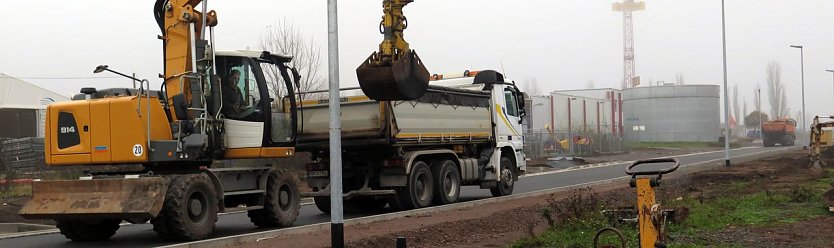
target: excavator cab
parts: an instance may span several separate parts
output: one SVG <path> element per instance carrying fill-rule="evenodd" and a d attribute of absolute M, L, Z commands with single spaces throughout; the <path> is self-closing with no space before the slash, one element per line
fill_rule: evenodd
<path fill-rule="evenodd" d="M 408 44 L 403 38 L 403 32 L 407 27 L 407 20 L 403 14 L 402 9 L 414 0 L 383 0 L 384 15 L 380 27 L 380 31 L 385 37 L 379 47 L 379 51 L 372 54 L 356 69 L 357 77 L 363 93 L 373 100 L 383 101 L 412 100 L 422 97 L 428 88 L 430 74 L 415 51 L 410 49 Z"/>
<path fill-rule="evenodd" d="M 290 145 L 295 138 L 294 126 L 296 113 L 293 83 L 284 83 L 291 82 L 297 73 L 285 65 L 291 58 L 287 56 L 279 55 L 261 51 L 218 51 L 215 63 L 217 67 L 212 99 L 216 102 L 211 105 L 215 114 L 223 117 L 225 130 L 225 149 L 281 146 Z M 282 89 L 274 92 L 281 95 L 271 96 L 270 91 L 270 85 Z M 270 82 L 270 80 L 278 80 L 280 77 L 282 82 Z M 269 77 L 273 73 L 275 77 Z"/>

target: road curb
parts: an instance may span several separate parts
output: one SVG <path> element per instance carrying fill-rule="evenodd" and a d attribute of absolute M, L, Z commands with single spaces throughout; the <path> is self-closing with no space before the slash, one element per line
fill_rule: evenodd
<path fill-rule="evenodd" d="M 365 224 L 439 212 L 460 209 L 529 197 L 536 197 L 562 191 L 600 185 L 620 181 L 626 182 L 630 176 L 623 176 L 614 178 L 535 191 L 509 196 L 494 198 L 490 198 L 434 207 L 356 218 L 343 221 L 345 226 Z M 258 242 L 276 238 L 280 236 L 306 232 L 311 232 L 329 230 L 330 223 L 319 223 L 310 225 L 238 235 L 164 246 L 159 246 L 165 248 L 202 248 L 232 246 L 250 242 Z M 749 154 L 741 155 L 730 160 L 735 163 L 739 163 L 770 157 L 774 157 L 788 151 L 801 149 L 797 147 L 790 147 L 781 149 L 765 151 Z M 692 172 L 723 166 L 723 163 L 716 163 L 725 159 L 721 158 L 684 165 L 685 171 Z"/>

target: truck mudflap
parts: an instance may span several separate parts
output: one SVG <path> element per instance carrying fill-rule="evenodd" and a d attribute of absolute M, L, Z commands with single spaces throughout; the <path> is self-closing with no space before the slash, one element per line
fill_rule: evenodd
<path fill-rule="evenodd" d="M 32 185 L 32 198 L 21 209 L 19 214 L 28 219 L 52 219 L 85 218 L 141 219 L 155 218 L 162 208 L 167 188 L 167 181 L 161 177 L 141 177 L 139 178 L 97 179 L 83 180 L 69 180 L 35 181 Z"/>

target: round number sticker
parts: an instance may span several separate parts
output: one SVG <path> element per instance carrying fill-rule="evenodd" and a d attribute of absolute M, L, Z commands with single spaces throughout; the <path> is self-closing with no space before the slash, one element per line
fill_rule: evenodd
<path fill-rule="evenodd" d="M 143 155 L 143 146 L 139 144 L 135 144 L 137 145 L 134 145 L 132 151 L 134 156 L 139 157 Z"/>

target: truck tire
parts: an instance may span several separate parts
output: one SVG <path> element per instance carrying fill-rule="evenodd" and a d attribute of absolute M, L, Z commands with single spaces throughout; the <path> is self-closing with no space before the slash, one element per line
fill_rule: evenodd
<path fill-rule="evenodd" d="M 429 167 L 424 161 L 416 161 L 412 167 L 412 171 L 409 175 L 406 187 L 401 187 L 396 190 L 400 210 L 406 210 L 427 207 L 432 204 L 434 191 L 433 186 L 434 181 Z"/>
<path fill-rule="evenodd" d="M 218 204 L 217 193 L 212 182 L 207 175 L 202 174 L 182 175 L 173 177 L 166 194 L 162 210 L 157 217 L 151 220 L 154 227 L 154 231 L 163 239 L 185 241 L 204 239 L 211 235 L 215 226 L 217 220 Z"/>
<path fill-rule="evenodd" d="M 85 242 L 104 241 L 110 239 L 116 232 L 120 228 L 121 219 L 94 219 L 90 220 L 82 219 L 77 219 L 75 220 L 56 220 L 57 224 L 57 227 L 64 236 L 69 239 L 76 242 Z"/>
<path fill-rule="evenodd" d="M 248 215 L 252 223 L 261 228 L 280 227 L 284 227 L 291 226 L 297 218 L 300 208 L 300 192 L 297 181 L 286 171 L 273 171 L 269 173 L 267 184 L 267 188 L 264 205 L 262 209 L 252 210 L 248 211 Z"/>
<path fill-rule="evenodd" d="M 318 197 L 313 197 L 315 205 L 320 211 L 326 214 L 330 214 L 331 210 L 331 204 L 330 199 L 329 197 L 317 196 Z"/>
<path fill-rule="evenodd" d="M 439 205 L 453 203 L 457 202 L 460 194 L 460 189 L 461 181 L 459 169 L 456 163 L 450 160 L 439 160 L 432 163 L 432 176 L 434 180 L 434 202 Z"/>
<path fill-rule="evenodd" d="M 511 195 L 513 191 L 514 187 L 514 176 L 515 170 L 512 161 L 506 157 L 502 157 L 500 161 L 501 166 L 502 170 L 500 175 L 501 179 L 495 187 L 490 188 L 490 191 L 493 196 L 496 197 Z"/>

